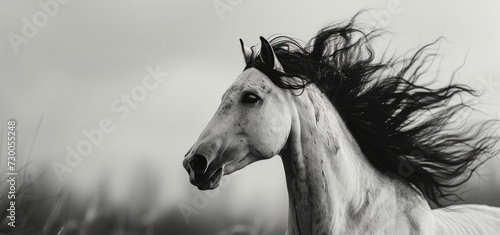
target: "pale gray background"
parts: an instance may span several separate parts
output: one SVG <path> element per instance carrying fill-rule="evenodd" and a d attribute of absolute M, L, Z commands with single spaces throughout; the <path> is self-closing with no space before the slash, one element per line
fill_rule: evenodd
<path fill-rule="evenodd" d="M 109 1 L 73 0 L 60 8 L 58 13 L 26 44 L 16 53 L 6 37 L 10 31 L 20 35 L 24 17 L 30 19 L 40 8 L 37 1 L 1 0 L 0 5 L 0 124 L 4 130 L 7 118 L 16 118 L 18 122 L 20 158 L 26 158 L 41 116 L 43 119 L 32 152 L 30 170 L 33 174 L 47 168 L 55 188 L 62 186 L 49 167 L 53 160 L 63 161 L 67 145 L 74 147 L 83 137 L 81 130 L 95 128 L 101 118 L 111 118 L 116 125 L 116 130 L 104 139 L 72 174 L 67 174 L 64 183 L 73 187 L 83 197 L 94 194 L 98 190 L 96 185 L 105 178 L 111 181 L 110 196 L 117 203 L 126 203 L 133 199 L 128 192 L 134 188 L 133 178 L 148 170 L 157 180 L 160 196 L 154 204 L 159 208 L 177 208 L 179 201 L 188 201 L 193 194 L 181 162 L 184 154 L 194 142 L 215 111 L 225 90 L 239 74 L 244 66 L 238 39 L 243 38 L 248 45 L 256 44 L 260 35 L 267 37 L 279 33 L 307 40 L 319 29 L 333 22 L 348 19 L 361 9 L 387 9 L 388 0 L 340 1 L 236 1 L 230 12 L 226 12 L 222 21 L 211 1 L 180 0 L 176 1 L 151 0 L 141 1 L 121 0 Z M 490 116 L 497 116 L 500 93 L 500 69 L 498 57 L 500 52 L 500 2 L 492 0 L 470 1 L 422 1 L 400 0 L 401 12 L 393 15 L 386 28 L 393 33 L 391 49 L 404 52 L 444 36 L 449 41 L 441 43 L 444 69 L 457 69 L 467 57 L 466 63 L 459 75 L 458 80 L 486 92 L 478 107 Z M 249 166 L 231 180 L 229 187 L 222 191 L 225 206 L 231 210 L 226 213 L 247 214 L 251 209 L 270 216 L 286 214 L 287 204 L 284 176 L 280 160 L 276 158 Z M 148 93 L 148 97 L 123 122 L 117 119 L 118 115 L 110 110 L 110 103 L 140 83 L 143 76 L 147 74 L 146 66 L 157 66 L 171 74 L 157 89 Z M 487 194 L 499 193 L 498 180 L 479 187 Z M 499 164 L 495 160 L 485 171 L 496 172 Z M 368 14 L 364 18 L 367 22 L 375 20 Z"/>

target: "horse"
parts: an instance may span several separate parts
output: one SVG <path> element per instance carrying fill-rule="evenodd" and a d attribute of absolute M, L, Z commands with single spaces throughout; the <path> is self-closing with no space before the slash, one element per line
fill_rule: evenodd
<path fill-rule="evenodd" d="M 349 22 L 330 25 L 322 29 L 306 45 L 286 36 L 276 36 L 270 40 L 260 37 L 260 50 L 249 48 L 240 40 L 246 66 L 243 71 L 222 96 L 222 101 L 215 114 L 184 158 L 183 165 L 189 176 L 190 182 L 200 190 L 217 189 L 223 175 L 228 175 L 256 161 L 280 156 L 284 167 L 289 203 L 287 235 L 334 234 L 498 234 L 500 230 L 500 209 L 491 206 L 466 204 L 443 207 L 442 200 L 456 194 L 452 191 L 464 183 L 485 160 L 495 155 L 496 136 L 489 132 L 495 126 L 490 122 L 468 126 L 461 130 L 448 128 L 468 105 L 463 102 L 453 102 L 465 95 L 475 95 L 474 90 L 465 85 L 451 82 L 443 87 L 434 88 L 419 84 L 434 56 L 429 50 L 436 42 L 426 44 L 409 57 L 384 59 L 376 59 L 372 41 L 382 33 L 376 30 L 364 32 L 352 18 Z"/>

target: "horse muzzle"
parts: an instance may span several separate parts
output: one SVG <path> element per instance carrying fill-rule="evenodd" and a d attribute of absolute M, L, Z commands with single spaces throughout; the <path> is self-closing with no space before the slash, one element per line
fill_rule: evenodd
<path fill-rule="evenodd" d="M 183 165 L 189 175 L 190 183 L 202 190 L 214 189 L 218 187 L 223 174 L 223 167 L 215 168 L 209 167 L 209 163 L 208 158 L 201 154 L 189 154 L 189 152 L 183 161 Z"/>

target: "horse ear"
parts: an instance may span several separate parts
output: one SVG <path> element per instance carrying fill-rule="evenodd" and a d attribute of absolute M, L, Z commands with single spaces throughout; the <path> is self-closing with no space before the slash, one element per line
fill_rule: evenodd
<path fill-rule="evenodd" d="M 283 71 L 283 68 L 281 64 L 275 54 L 274 51 L 269 43 L 266 39 L 261 36 L 260 38 L 261 42 L 261 46 L 260 57 L 264 63 L 265 63 L 277 71 Z"/>
<path fill-rule="evenodd" d="M 251 62 L 252 54 L 252 50 L 244 45 L 244 43 L 242 39 L 239 39 L 240 41 L 242 51 L 244 56 L 245 62 L 247 64 Z"/>

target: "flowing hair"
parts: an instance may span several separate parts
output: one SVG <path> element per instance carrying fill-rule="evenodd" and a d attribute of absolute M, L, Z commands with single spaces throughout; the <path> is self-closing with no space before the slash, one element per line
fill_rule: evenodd
<path fill-rule="evenodd" d="M 253 55 L 246 68 L 254 67 L 267 75 L 277 87 L 288 89 L 303 89 L 309 85 L 314 84 L 323 92 L 336 109 L 368 160 L 375 168 L 384 173 L 400 179 L 414 186 L 429 200 L 442 207 L 441 200 L 448 198 L 457 187 L 465 183 L 479 166 L 498 152 L 494 148 L 499 138 L 491 133 L 497 120 L 469 125 L 462 124 L 458 129 L 450 127 L 451 122 L 467 108 L 472 108 L 463 102 L 462 96 L 467 95 L 477 96 L 476 92 L 467 85 L 450 83 L 438 89 L 416 84 L 425 76 L 436 55 L 429 50 L 437 41 L 423 46 L 411 56 L 402 58 L 393 56 L 388 59 L 376 59 L 371 42 L 384 32 L 377 30 L 367 33 L 355 26 L 355 16 L 349 22 L 330 26 L 319 31 L 316 36 L 303 46 L 297 40 L 284 36 L 273 37 L 270 43 L 284 71 L 277 71 L 265 64 L 257 53 Z M 291 78 L 300 78 L 303 84 L 298 84 Z M 459 99 L 458 103 L 453 104 L 452 100 Z"/>

